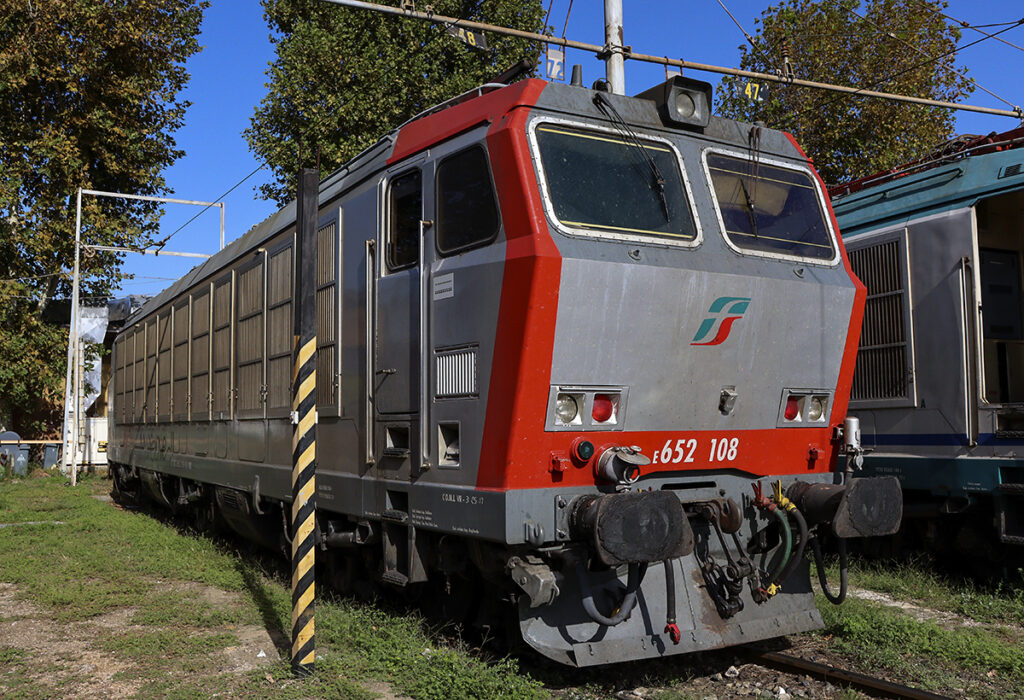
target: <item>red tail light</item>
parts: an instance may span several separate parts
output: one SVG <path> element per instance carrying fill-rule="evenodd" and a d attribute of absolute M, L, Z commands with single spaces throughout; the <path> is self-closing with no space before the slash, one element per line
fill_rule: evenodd
<path fill-rule="evenodd" d="M 611 397 L 606 394 L 595 394 L 593 402 L 592 417 L 595 422 L 603 423 L 608 421 L 613 417 L 614 411 L 614 406 Z"/>
<path fill-rule="evenodd" d="M 800 412 L 800 407 L 798 398 L 794 396 L 789 396 L 787 399 L 784 416 L 787 421 L 792 421 L 796 419 Z"/>

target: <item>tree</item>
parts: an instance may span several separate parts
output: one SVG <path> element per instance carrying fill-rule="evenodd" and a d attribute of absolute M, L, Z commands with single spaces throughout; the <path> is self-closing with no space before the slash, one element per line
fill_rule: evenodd
<path fill-rule="evenodd" d="M 384 133 L 429 107 L 488 81 L 521 59 L 535 60 L 541 51 L 539 44 L 522 39 L 486 34 L 487 50 L 474 48 L 449 35 L 443 25 L 328 4 L 322 0 L 262 0 L 277 58 L 268 71 L 268 93 L 258 106 L 245 133 L 252 151 L 272 168 L 276 181 L 260 188 L 262 195 L 283 205 L 293 197 L 297 169 L 317 163 L 324 176 L 379 139 Z M 541 31 L 543 14 L 540 0 L 438 0 L 432 4 L 435 14 L 487 22 L 535 32 Z"/>
<path fill-rule="evenodd" d="M 974 84 L 956 64 L 955 53 L 959 31 L 946 24 L 940 12 L 947 4 L 933 0 L 786 0 L 762 12 L 752 46 L 740 46 L 742 69 L 785 75 L 786 56 L 797 78 L 956 102 L 972 92 Z M 750 122 L 761 121 L 772 127 L 790 131 L 813 160 L 826 182 L 832 184 L 884 170 L 922 156 L 952 136 L 955 114 L 947 109 L 906 104 L 774 83 L 748 87 L 747 80 L 725 79 L 718 93 L 718 114 Z"/>
<path fill-rule="evenodd" d="M 53 297 L 69 297 L 74 253 L 75 191 L 79 188 L 156 195 L 168 192 L 161 172 L 181 155 L 172 133 L 181 126 L 188 103 L 177 96 L 189 78 L 183 62 L 200 49 L 196 38 L 207 3 L 197 0 L 0 0 L 0 309 L 0 423 L 28 434 L 51 430 L 59 420 L 68 334 L 42 323 L 43 314 Z M 157 223 L 158 205 L 83 197 L 83 240 L 96 244 L 136 246 L 147 242 Z M 119 255 L 100 253 L 82 260 L 83 298 L 105 298 L 121 277 Z"/>

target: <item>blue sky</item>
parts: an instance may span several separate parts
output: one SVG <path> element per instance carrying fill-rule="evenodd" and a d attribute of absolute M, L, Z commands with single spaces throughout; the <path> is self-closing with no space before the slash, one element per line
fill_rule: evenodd
<path fill-rule="evenodd" d="M 254 0 L 216 0 L 206 12 L 200 42 L 205 48 L 187 63 L 192 78 L 184 96 L 192 102 L 183 128 L 174 136 L 186 155 L 164 173 L 174 197 L 212 202 L 258 166 L 242 134 L 265 91 L 265 72 L 274 55 L 259 3 Z M 716 0 L 680 0 L 676 2 L 644 2 L 623 0 L 625 43 L 640 52 L 723 66 L 738 66 L 742 34 Z M 978 83 L 1015 104 L 1024 104 L 1024 52 L 991 38 L 963 50 L 958 61 Z M 137 278 L 123 282 L 122 293 L 155 294 L 191 268 L 197 260 L 186 258 L 127 255 L 124 268 Z M 269 179 L 264 169 L 226 197 L 227 241 L 235 239 L 276 210 L 272 203 L 258 199 L 255 187 Z M 213 208 L 178 232 L 167 245 L 167 250 L 212 253 L 218 249 L 219 213 Z M 1014 21 L 1022 16 L 1018 3 L 969 0 L 950 0 L 947 14 L 975 25 Z M 574 0 L 565 37 L 595 44 L 603 44 L 603 3 L 598 0 Z M 958 133 L 984 133 L 1011 129 L 1018 124 L 1011 118 L 958 112 Z M 631 95 L 664 80 L 664 69 L 654 65 L 626 62 L 626 92 Z M 755 19 L 768 4 L 768 0 L 723 0 L 748 33 L 755 34 Z M 169 204 L 161 223 L 161 237 L 170 234 L 195 215 L 200 208 Z M 566 63 L 581 63 L 586 85 L 604 74 L 603 64 L 591 55 L 570 50 Z M 570 0 L 554 0 L 549 22 L 560 35 Z M 968 103 L 1005 109 L 1003 103 L 977 89 Z M 999 35 L 1019 46 L 1024 46 L 1024 25 Z M 694 72 L 689 75 L 718 85 L 718 75 Z M 961 45 L 982 37 L 965 29 Z M 453 42 L 453 51 L 465 49 Z M 985 29 L 991 33 L 1002 27 Z"/>

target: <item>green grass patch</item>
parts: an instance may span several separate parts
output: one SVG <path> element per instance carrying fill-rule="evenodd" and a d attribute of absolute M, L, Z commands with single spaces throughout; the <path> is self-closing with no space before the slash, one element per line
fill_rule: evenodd
<path fill-rule="evenodd" d="M 102 648 L 124 658 L 148 662 L 158 659 L 167 660 L 202 655 L 207 655 L 238 643 L 237 637 L 228 633 L 198 634 L 177 630 L 159 630 L 155 631 L 137 631 L 109 635 L 102 643 Z"/>
<path fill-rule="evenodd" d="M 52 478 L 0 484 L 0 503 L 10 510 L 3 516 L 13 522 L 60 520 L 66 525 L 45 524 L 6 528 L 0 542 L 0 580 L 18 585 L 32 600 L 53 610 L 59 621 L 83 620 L 116 609 L 137 604 L 154 586 L 153 581 L 161 578 L 197 582 L 228 590 L 243 591 L 246 580 L 235 557 L 228 556 L 209 540 L 185 535 L 144 514 L 121 511 L 92 497 L 98 483 L 109 487 L 109 482 L 88 479 L 82 486 L 73 489 Z"/>
<path fill-rule="evenodd" d="M 17 664 L 27 657 L 27 652 L 24 650 L 8 646 L 0 646 L 0 664 L 5 666 Z"/>
<path fill-rule="evenodd" d="M 950 630 L 930 621 L 919 621 L 901 611 L 849 597 L 842 606 L 833 606 L 819 596 L 818 603 L 826 628 L 818 634 L 832 635 L 831 647 L 866 668 L 887 668 L 903 678 L 933 689 L 955 686 L 960 672 L 964 671 L 975 677 L 984 677 L 987 672 L 994 671 L 1002 679 L 1018 685 L 1024 681 L 1024 657 L 1020 652 L 1019 642 L 997 632 L 979 627 L 960 627 Z"/>
<path fill-rule="evenodd" d="M 108 491 L 109 482 L 90 480 L 73 489 L 57 479 L 45 478 L 0 483 L 0 504 L 5 522 L 64 521 L 65 525 L 34 525 L 6 529 L 0 541 L 0 581 L 12 583 L 57 622 L 84 620 L 120 609 L 131 608 L 130 628 L 101 633 L 96 645 L 133 666 L 122 677 L 146 681 L 140 694 L 146 697 L 191 698 L 215 694 L 276 698 L 339 697 L 369 700 L 365 684 L 381 680 L 398 692 L 423 700 L 473 698 L 547 698 L 540 682 L 520 670 L 513 660 L 489 661 L 461 646 L 453 646 L 432 632 L 417 615 L 396 613 L 371 605 L 344 600 L 320 599 L 316 608 L 317 649 L 316 674 L 296 681 L 285 660 L 245 674 L 222 674 L 218 652 L 238 641 L 229 631 L 234 625 L 257 624 L 286 639 L 290 631 L 291 600 L 286 575 L 266 575 L 258 563 L 204 538 L 183 533 L 149 515 L 121 510 L 91 497 Z M 181 581 L 238 593 L 237 601 L 209 601 Z M 0 695 L 16 687 L 13 679 L 0 680 Z"/>
<path fill-rule="evenodd" d="M 215 606 L 205 601 L 191 597 L 191 591 L 179 591 L 151 592 L 145 597 L 131 618 L 132 624 L 143 626 L 172 627 L 190 627 L 204 629 L 228 628 L 242 624 L 260 624 L 260 618 L 254 605 L 231 605 L 223 604 Z"/>
<path fill-rule="evenodd" d="M 982 622 L 1024 625 L 1024 588 L 1008 584 L 984 585 L 971 580 L 951 577 L 937 572 L 928 560 L 913 560 L 903 563 L 853 560 L 850 569 L 850 580 L 853 585 L 886 594 L 898 599 L 913 601 L 923 606 L 954 613 Z M 834 560 L 829 567 L 830 580 L 838 580 L 838 568 Z"/>

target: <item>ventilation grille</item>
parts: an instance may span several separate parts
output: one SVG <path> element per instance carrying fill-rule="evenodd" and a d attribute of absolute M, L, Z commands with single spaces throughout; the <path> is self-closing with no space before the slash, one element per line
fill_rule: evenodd
<path fill-rule="evenodd" d="M 908 397 L 908 347 L 904 313 L 906 294 L 900 272 L 900 241 L 892 240 L 849 253 L 851 267 L 867 288 L 866 305 L 853 383 L 852 400 L 873 400 L 902 399 Z"/>
<path fill-rule="evenodd" d="M 998 177 L 1000 179 L 1015 176 L 1020 174 L 1022 170 L 1022 163 L 1016 163 L 1005 167 L 1002 170 Z"/>
<path fill-rule="evenodd" d="M 477 347 L 472 347 L 440 352 L 436 356 L 436 374 L 437 381 L 436 398 L 448 398 L 472 396 L 477 395 Z"/>

